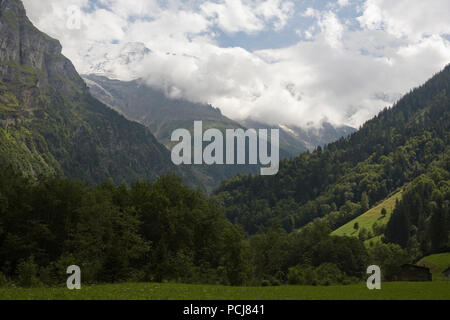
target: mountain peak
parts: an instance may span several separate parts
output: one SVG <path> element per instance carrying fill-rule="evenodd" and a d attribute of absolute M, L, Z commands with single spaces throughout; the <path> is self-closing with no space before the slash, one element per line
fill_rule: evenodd
<path fill-rule="evenodd" d="M 146 47 L 144 43 L 138 42 L 129 42 L 122 44 L 114 44 L 98 46 L 97 44 L 93 45 L 88 49 L 88 53 L 84 57 L 84 59 L 87 63 L 88 67 L 82 72 L 85 74 L 92 74 L 105 76 L 111 79 L 116 79 L 120 77 L 121 80 L 126 80 L 130 81 L 139 78 L 134 71 L 146 57 L 152 54 L 152 50 Z"/>

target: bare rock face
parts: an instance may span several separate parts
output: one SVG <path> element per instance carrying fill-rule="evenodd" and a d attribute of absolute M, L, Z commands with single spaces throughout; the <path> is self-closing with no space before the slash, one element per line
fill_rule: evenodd
<path fill-rule="evenodd" d="M 43 70 L 45 66 L 45 56 L 48 54 L 59 54 L 61 51 L 61 46 L 57 40 L 52 40 L 34 28 L 26 16 L 25 10 L 21 2 L 6 0 L 2 0 L 0 7 L 0 15 L 2 23 L 0 30 L 3 36 L 0 40 L 0 59 L 4 62 L 14 62 L 27 65 L 35 69 Z"/>
<path fill-rule="evenodd" d="M 72 93 L 75 88 L 81 92 L 86 90 L 85 84 L 79 76 L 71 62 L 61 54 L 62 50 L 60 42 L 39 31 L 35 28 L 27 17 L 24 7 L 21 1 L 15 0 L 1 0 L 0 5 L 0 34 L 2 35 L 0 39 L 0 77 L 6 81 L 17 82 L 25 84 L 30 88 L 44 88 L 51 85 L 66 94 Z M 71 80 L 71 88 L 66 88 L 67 84 L 61 80 L 65 78 Z"/>

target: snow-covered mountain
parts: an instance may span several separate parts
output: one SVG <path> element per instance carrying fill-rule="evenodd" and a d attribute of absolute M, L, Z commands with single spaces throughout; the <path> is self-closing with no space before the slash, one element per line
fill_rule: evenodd
<path fill-rule="evenodd" d="M 85 51 L 87 52 L 83 57 L 86 66 L 82 71 L 83 74 L 93 74 L 107 77 L 111 79 L 119 79 L 129 81 L 136 79 L 138 77 L 135 71 L 141 61 L 146 57 L 152 54 L 152 51 L 142 43 L 138 42 L 131 42 L 133 43 L 103 45 L 92 45 Z"/>

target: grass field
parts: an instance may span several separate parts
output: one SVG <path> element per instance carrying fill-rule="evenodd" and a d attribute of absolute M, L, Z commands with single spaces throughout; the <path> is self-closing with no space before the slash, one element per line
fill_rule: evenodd
<path fill-rule="evenodd" d="M 364 228 L 368 230 L 368 231 L 372 229 L 373 224 L 376 222 L 381 225 L 387 224 L 394 209 L 397 199 L 401 199 L 402 192 L 400 191 L 382 202 L 368 211 L 332 232 L 332 235 L 341 236 L 351 236 L 358 237 L 360 230 Z M 367 244 L 371 241 L 380 241 L 382 237 L 376 237 L 366 241 Z M 384 207 L 388 214 L 384 217 L 382 216 L 381 212 Z M 359 229 L 355 231 L 354 227 L 355 223 L 359 223 Z"/>
<path fill-rule="evenodd" d="M 425 266 L 429 268 L 433 275 L 433 280 L 444 280 L 446 279 L 443 273 L 443 271 L 450 267 L 450 253 L 443 253 L 441 254 L 437 254 L 431 255 L 420 260 L 417 264 L 417 265 L 421 266 Z"/>
<path fill-rule="evenodd" d="M 0 288 L 0 300 L 450 300 L 450 281 L 438 281 L 436 282 L 391 282 L 382 283 L 382 290 L 368 290 L 364 284 L 345 286 L 316 287 L 310 286 L 249 287 L 234 287 L 199 285 L 169 284 L 141 283 L 133 283 L 109 285 L 87 286 L 77 291 L 70 291 L 64 288 L 40 288 L 32 289 Z"/>

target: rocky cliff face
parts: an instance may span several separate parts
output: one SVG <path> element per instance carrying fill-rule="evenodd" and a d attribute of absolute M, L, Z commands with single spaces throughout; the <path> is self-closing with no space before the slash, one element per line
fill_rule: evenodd
<path fill-rule="evenodd" d="M 161 174 L 173 172 L 184 176 L 185 180 L 198 185 L 189 170 L 183 170 L 171 164 L 170 155 L 166 148 L 157 142 L 151 132 L 142 125 L 129 121 L 91 96 L 86 85 L 76 71 L 72 63 L 61 54 L 61 46 L 59 42 L 36 29 L 28 19 L 22 3 L 18 0 L 0 0 L 0 165 L 10 165 L 30 175 L 36 175 L 40 173 L 57 173 L 95 183 L 110 178 L 117 182 L 128 182 L 138 179 L 152 179 Z"/>
<path fill-rule="evenodd" d="M 77 89 L 80 91 L 86 90 L 86 86 L 77 73 L 72 63 L 61 55 L 62 47 L 58 40 L 53 39 L 35 28 L 26 16 L 25 9 L 20 1 L 12 0 L 1 0 L 0 5 L 0 33 L 2 36 L 0 39 L 0 75 L 4 81 L 8 81 L 12 82 L 17 81 L 18 71 L 24 75 L 26 75 L 34 72 L 37 88 L 45 87 L 49 85 L 63 91 L 63 93 L 73 92 L 73 90 L 67 90 L 67 84 L 61 79 L 70 79 L 71 85 L 76 84 Z"/>

